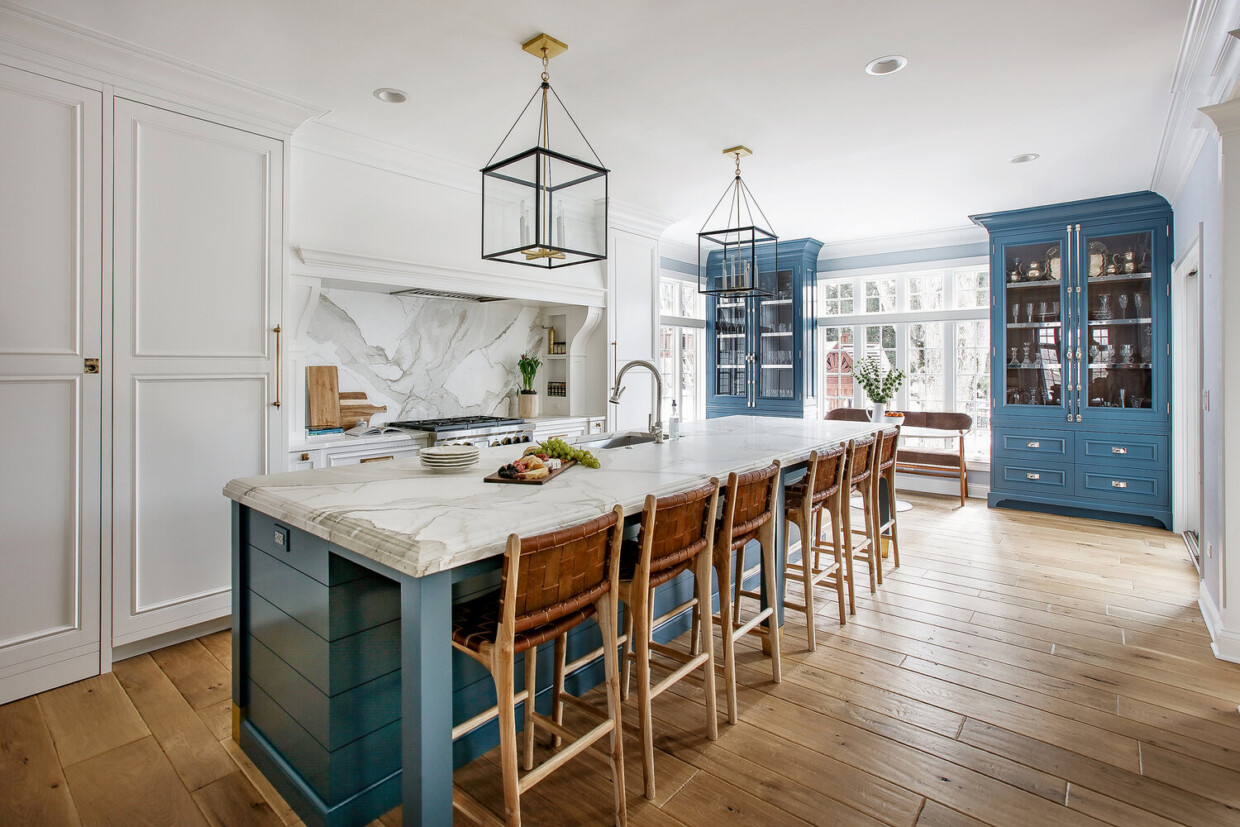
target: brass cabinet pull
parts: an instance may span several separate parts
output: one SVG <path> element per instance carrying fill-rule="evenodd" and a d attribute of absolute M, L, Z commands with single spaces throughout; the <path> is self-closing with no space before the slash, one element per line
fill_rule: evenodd
<path fill-rule="evenodd" d="M 360 459 L 360 463 L 368 463 L 385 461 L 394 460 L 394 455 L 386 455 L 384 456 L 380 456 Z"/>
<path fill-rule="evenodd" d="M 275 382 L 276 398 L 272 405 L 277 408 L 281 407 L 280 391 L 281 377 L 281 337 L 282 329 L 280 325 L 276 325 L 273 329 L 276 337 L 276 351 L 275 355 L 276 371 Z"/>
<path fill-rule="evenodd" d="M 1040 473 L 1031 472 L 1027 472 L 1026 477 L 1031 480 L 1040 480 Z"/>
<path fill-rule="evenodd" d="M 1112 480 L 1112 487 L 1122 489 L 1128 487 L 1128 483 L 1125 481 L 1116 480 Z"/>
<path fill-rule="evenodd" d="M 1128 449 L 1124 447 L 1117 446 L 1113 446 L 1111 450 L 1113 454 L 1128 454 Z"/>
<path fill-rule="evenodd" d="M 1040 441 L 1028 441 L 1026 447 L 1033 449 L 1040 448 Z"/>

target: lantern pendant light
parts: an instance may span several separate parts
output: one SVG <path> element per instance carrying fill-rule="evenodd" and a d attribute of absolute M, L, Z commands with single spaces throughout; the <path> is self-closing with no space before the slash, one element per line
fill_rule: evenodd
<path fill-rule="evenodd" d="M 539 267 L 554 268 L 607 259 L 608 172 L 549 82 L 548 61 L 568 49 L 565 44 L 543 33 L 522 45 L 523 50 L 542 59 L 541 83 L 482 171 L 482 258 Z M 535 120 L 526 117 L 537 99 L 537 130 L 533 146 L 495 161 L 518 128 Z M 564 145 L 551 146 L 550 110 L 554 103 L 574 129 L 557 132 L 557 140 L 567 135 Z"/>
<path fill-rule="evenodd" d="M 776 274 L 778 270 L 778 238 L 769 228 L 769 222 L 741 177 L 740 159 L 753 153 L 742 145 L 723 150 L 724 156 L 734 156 L 736 175 L 711 212 L 698 235 L 699 266 L 698 271 L 699 292 L 725 298 L 742 298 L 774 295 Z"/>

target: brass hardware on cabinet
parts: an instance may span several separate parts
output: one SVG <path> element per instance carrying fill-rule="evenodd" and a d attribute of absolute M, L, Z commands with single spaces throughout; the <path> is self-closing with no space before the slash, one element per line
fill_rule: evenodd
<path fill-rule="evenodd" d="M 1040 473 L 1031 472 L 1027 472 L 1026 477 L 1031 480 L 1040 480 Z"/>
<path fill-rule="evenodd" d="M 1027 444 L 1027 448 L 1034 448 L 1032 449 L 1040 448 L 1040 441 L 1028 441 Z"/>
<path fill-rule="evenodd" d="M 310 461 L 310 456 L 308 452 L 303 452 L 300 456 L 300 460 L 304 462 L 306 461 Z"/>
<path fill-rule="evenodd" d="M 281 381 L 281 336 L 282 330 L 280 325 L 276 325 L 273 329 L 276 337 L 276 363 L 275 378 L 276 398 L 272 406 L 277 408 L 281 407 L 280 391 Z"/>
<path fill-rule="evenodd" d="M 84 361 L 83 373 L 89 375 L 96 375 L 100 373 L 100 360 L 97 358 L 86 358 Z"/>
<path fill-rule="evenodd" d="M 1114 446 L 1111 448 L 1113 454 L 1128 454 L 1128 449 L 1124 447 Z"/>
<path fill-rule="evenodd" d="M 1112 487 L 1115 488 L 1121 488 L 1119 489 L 1127 488 L 1128 484 L 1126 481 L 1112 480 Z"/>
<path fill-rule="evenodd" d="M 385 455 L 387 456 L 382 456 L 366 458 L 360 460 L 360 463 L 369 463 L 385 461 L 391 460 L 395 459 L 393 455 Z"/>

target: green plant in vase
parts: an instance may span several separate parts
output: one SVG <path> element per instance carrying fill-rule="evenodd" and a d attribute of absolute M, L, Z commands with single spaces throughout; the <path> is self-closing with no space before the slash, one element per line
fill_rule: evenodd
<path fill-rule="evenodd" d="M 533 357 L 523 354 L 518 361 L 518 367 L 521 373 L 522 387 L 518 396 L 518 417 L 527 418 L 537 417 L 539 413 L 539 401 L 537 393 L 533 386 L 536 374 L 541 365 L 541 361 L 537 356 Z"/>
<path fill-rule="evenodd" d="M 885 371 L 879 359 L 874 356 L 867 356 L 854 364 L 851 369 L 851 374 L 874 405 L 871 421 L 882 422 L 886 407 L 901 386 L 906 376 L 904 371 L 894 366 Z"/>

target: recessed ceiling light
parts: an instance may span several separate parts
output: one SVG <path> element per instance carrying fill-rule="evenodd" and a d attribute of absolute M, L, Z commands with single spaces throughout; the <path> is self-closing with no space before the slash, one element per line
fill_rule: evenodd
<path fill-rule="evenodd" d="M 393 88 L 380 88 L 373 91 L 374 97 L 383 102 L 397 104 L 406 102 L 408 98 L 407 93 L 401 90 Z"/>
<path fill-rule="evenodd" d="M 1041 156 L 1037 153 L 1023 153 L 1015 156 L 1010 159 L 1010 163 L 1019 164 L 1028 163 L 1036 160 Z"/>
<path fill-rule="evenodd" d="M 887 75 L 897 72 L 905 67 L 908 62 L 906 57 L 898 55 L 888 55 L 871 61 L 865 68 L 866 72 L 871 75 Z"/>

